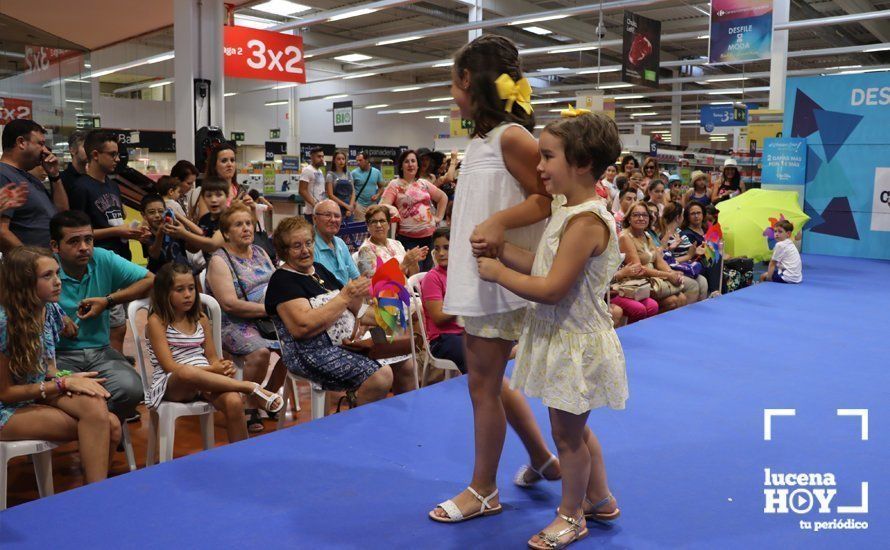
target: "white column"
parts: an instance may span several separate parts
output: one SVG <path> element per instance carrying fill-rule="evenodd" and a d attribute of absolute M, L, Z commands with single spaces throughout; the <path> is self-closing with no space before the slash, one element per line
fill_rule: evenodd
<path fill-rule="evenodd" d="M 770 65 L 770 78 L 769 109 L 776 110 L 784 110 L 787 70 L 787 61 L 789 34 L 788 30 L 774 30 L 772 37 Z M 773 0 L 773 26 L 789 22 L 790 0 Z"/>
<path fill-rule="evenodd" d="M 299 127 L 300 123 L 299 103 L 300 89 L 299 85 L 288 89 L 288 129 L 286 138 L 287 148 L 287 154 L 290 156 L 299 156 L 300 146 L 300 131 Z"/>
<path fill-rule="evenodd" d="M 174 0 L 174 48 L 176 56 L 174 62 L 174 105 L 177 158 L 194 161 L 194 135 L 196 130 L 194 80 L 200 78 L 211 80 L 210 92 L 205 101 L 210 104 L 210 124 L 224 128 L 223 25 L 225 10 L 222 0 Z"/>
<path fill-rule="evenodd" d="M 468 15 L 468 22 L 478 22 L 483 20 L 483 15 L 482 0 L 474 0 L 469 4 Z M 482 35 L 482 29 L 474 29 L 468 31 L 468 42 L 469 42 Z"/>
<path fill-rule="evenodd" d="M 676 81 L 672 86 L 672 91 L 676 94 L 671 97 L 672 104 L 671 109 L 671 139 L 669 143 L 679 145 L 681 142 L 681 128 L 682 98 L 679 94 L 682 89 L 682 83 Z M 674 70 L 672 75 L 676 78 L 680 72 L 679 71 Z"/>

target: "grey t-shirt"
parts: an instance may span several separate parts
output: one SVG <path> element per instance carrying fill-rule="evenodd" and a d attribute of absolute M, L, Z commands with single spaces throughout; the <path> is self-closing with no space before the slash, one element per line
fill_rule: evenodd
<path fill-rule="evenodd" d="M 26 202 L 20 207 L 2 212 L 2 216 L 10 219 L 9 226 L 11 232 L 25 245 L 39 246 L 49 248 L 50 242 L 49 221 L 57 213 L 57 209 L 43 183 L 30 173 L 0 161 L 0 188 L 10 183 L 28 183 L 29 191 Z"/>

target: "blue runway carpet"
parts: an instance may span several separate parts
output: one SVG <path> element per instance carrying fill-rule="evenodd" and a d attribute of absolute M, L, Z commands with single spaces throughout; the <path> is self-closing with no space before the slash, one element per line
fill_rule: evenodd
<path fill-rule="evenodd" d="M 604 445 L 611 486 L 624 514 L 612 528 L 591 527 L 590 537 L 572 548 L 886 548 L 890 527 L 888 478 L 890 290 L 890 263 L 805 255 L 804 285 L 763 284 L 642 322 L 618 331 L 627 355 L 631 397 L 626 412 L 595 410 L 589 421 Z M 523 548 L 528 537 L 549 522 L 559 501 L 560 484 L 549 483 L 528 491 L 512 486 L 511 476 L 526 459 L 516 436 L 509 433 L 499 478 L 504 514 L 459 525 L 438 525 L 425 517 L 434 504 L 462 490 L 471 473 L 471 409 L 464 378 L 234 445 L 229 445 L 0 512 L 0 548 Z M 789 504 L 805 513 L 765 514 L 765 467 L 775 474 L 833 474 L 835 485 L 767 487 L 797 491 Z M 796 409 L 796 416 L 772 419 L 772 441 L 764 441 L 764 408 Z M 869 409 L 869 438 L 862 442 L 859 417 L 837 416 L 837 409 Z M 860 506 L 862 482 L 868 482 L 868 513 L 838 513 L 837 506 Z M 819 513 L 811 489 L 837 491 L 826 513 Z M 867 529 L 837 529 L 847 519 L 868 524 Z M 544 408 L 532 402 L 544 430 L 550 432 Z"/>

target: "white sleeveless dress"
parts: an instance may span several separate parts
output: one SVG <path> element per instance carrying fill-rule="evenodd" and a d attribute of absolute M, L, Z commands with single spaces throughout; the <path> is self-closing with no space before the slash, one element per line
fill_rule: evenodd
<path fill-rule="evenodd" d="M 511 386 L 522 389 L 527 395 L 540 398 L 546 406 L 579 415 L 592 409 L 606 406 L 615 409 L 623 409 L 628 395 L 628 389 L 624 354 L 613 326 L 609 308 L 605 298 L 609 283 L 621 262 L 614 220 L 601 201 L 597 199 L 569 207 L 564 206 L 566 198 L 558 194 L 553 200 L 550 220 L 536 252 L 531 272 L 532 276 L 545 276 L 551 269 L 564 231 L 569 221 L 578 214 L 590 212 L 602 219 L 610 231 L 609 243 L 602 254 L 588 259 L 584 270 L 569 292 L 559 303 L 552 305 L 532 303 L 528 307 L 519 342 Z"/>
<path fill-rule="evenodd" d="M 472 139 L 466 151 L 455 196 L 452 217 L 448 268 L 449 276 L 443 308 L 445 313 L 467 317 L 479 317 L 515 311 L 526 307 L 528 302 L 496 284 L 483 281 L 479 278 L 476 263 L 469 240 L 474 228 L 499 211 L 515 206 L 527 198 L 520 183 L 506 168 L 501 151 L 501 137 L 504 131 L 511 126 L 523 127 L 517 124 L 500 124 L 483 138 L 477 137 Z M 534 225 L 508 231 L 505 236 L 508 242 L 528 250 L 534 250 L 544 229 L 544 221 Z"/>

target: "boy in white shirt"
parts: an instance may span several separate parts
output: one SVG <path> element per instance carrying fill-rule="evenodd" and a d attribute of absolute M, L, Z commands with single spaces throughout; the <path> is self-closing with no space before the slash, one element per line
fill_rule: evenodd
<path fill-rule="evenodd" d="M 802 264 L 800 255 L 791 238 L 794 227 L 792 223 L 786 220 L 780 220 L 775 227 L 775 237 L 776 243 L 771 261 L 770 261 L 767 272 L 760 277 L 761 282 L 767 281 L 796 284 L 802 282 Z"/>

